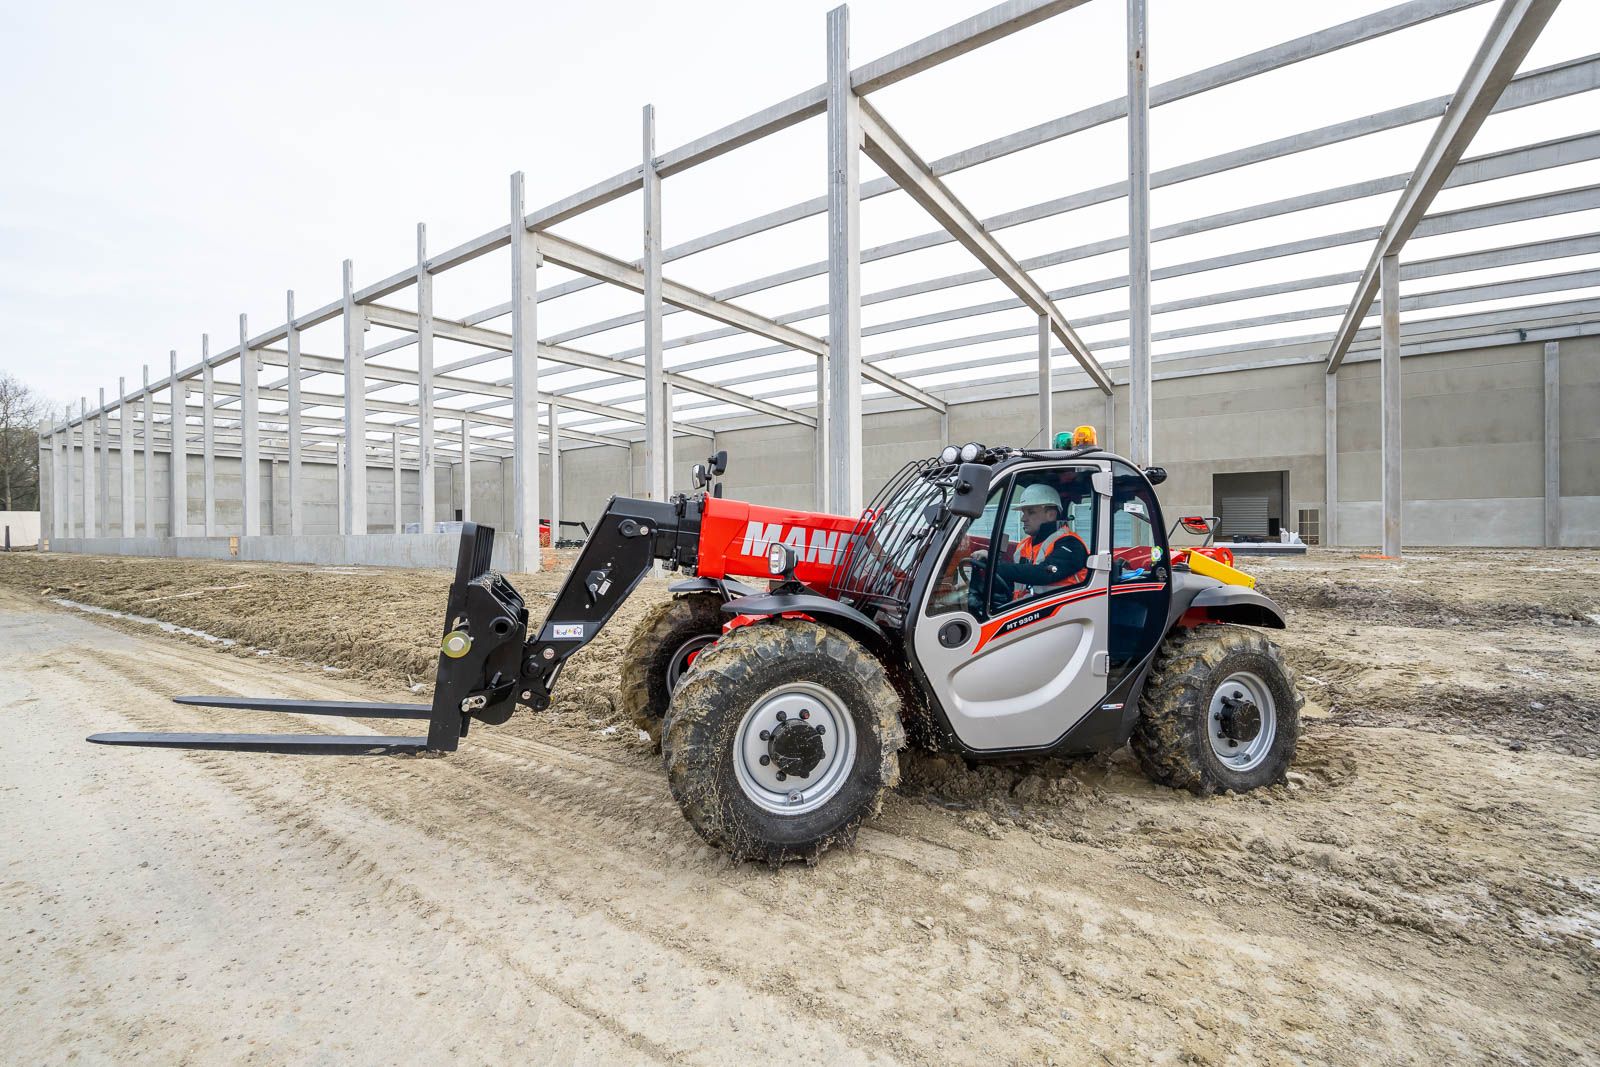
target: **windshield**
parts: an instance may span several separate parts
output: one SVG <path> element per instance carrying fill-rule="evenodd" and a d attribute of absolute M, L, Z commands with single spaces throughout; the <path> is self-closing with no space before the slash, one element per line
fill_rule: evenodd
<path fill-rule="evenodd" d="M 956 469 L 933 460 L 910 463 L 886 485 L 862 516 L 852 537 L 837 592 L 858 603 L 868 600 L 903 604 L 908 597 L 910 580 L 954 484 Z"/>

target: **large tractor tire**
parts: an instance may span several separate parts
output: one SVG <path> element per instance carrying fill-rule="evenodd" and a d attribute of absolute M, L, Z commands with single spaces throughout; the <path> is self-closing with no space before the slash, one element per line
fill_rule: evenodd
<path fill-rule="evenodd" d="M 1242 792 L 1284 781 L 1297 747 L 1302 700 L 1279 648 L 1259 630 L 1233 625 L 1210 625 L 1172 631 L 1159 650 L 1141 697 L 1140 713 L 1130 744 L 1146 775 L 1157 783 L 1206 796 L 1226 791 Z"/>
<path fill-rule="evenodd" d="M 671 791 L 689 822 L 707 842 L 739 859 L 763 860 L 774 865 L 795 859 L 812 862 L 834 842 L 850 842 L 862 821 L 878 814 L 884 794 L 899 781 L 898 751 L 905 743 L 898 697 L 879 660 L 849 636 L 808 620 L 773 620 L 740 627 L 705 652 L 674 693 L 662 744 Z"/>
<path fill-rule="evenodd" d="M 662 722 L 674 689 L 705 649 L 719 638 L 724 620 L 721 597 L 711 594 L 693 594 L 675 597 L 652 608 L 636 626 L 620 666 L 620 698 L 622 709 L 630 716 L 639 730 L 646 732 L 658 747 L 661 741 Z"/>

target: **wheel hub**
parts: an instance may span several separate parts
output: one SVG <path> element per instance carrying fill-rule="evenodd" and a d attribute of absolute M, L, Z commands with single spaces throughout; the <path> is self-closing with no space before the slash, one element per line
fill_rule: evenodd
<path fill-rule="evenodd" d="M 846 784 L 855 763 L 856 735 L 853 720 L 841 697 L 826 687 L 810 681 L 791 681 L 778 686 L 756 701 L 742 717 L 734 738 L 734 766 L 740 787 L 748 798 L 767 811 L 782 815 L 801 815 L 825 805 Z"/>
<path fill-rule="evenodd" d="M 1222 699 L 1222 706 L 1219 717 L 1220 731 L 1225 738 L 1237 743 L 1247 743 L 1254 740 L 1260 733 L 1262 722 L 1261 710 L 1255 702 L 1247 698 L 1225 695 Z"/>
<path fill-rule="evenodd" d="M 785 719 L 769 732 L 768 753 L 773 765 L 784 774 L 807 778 L 826 755 L 822 734 L 801 717 Z"/>

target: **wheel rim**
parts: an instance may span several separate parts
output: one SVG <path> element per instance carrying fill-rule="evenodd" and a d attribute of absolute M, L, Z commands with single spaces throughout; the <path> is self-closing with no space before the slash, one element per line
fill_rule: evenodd
<path fill-rule="evenodd" d="M 689 670 L 698 654 L 717 639 L 717 634 L 707 634 L 690 638 L 677 648 L 667 666 L 666 679 L 667 692 L 669 696 L 674 692 L 682 676 Z"/>
<path fill-rule="evenodd" d="M 1215 690 L 1210 702 L 1208 721 L 1208 735 L 1213 752 L 1224 765 L 1235 772 L 1248 772 L 1260 766 L 1268 757 L 1275 741 L 1277 721 L 1275 703 L 1271 690 L 1258 675 L 1240 670 L 1228 676 Z M 1249 715 L 1247 704 L 1253 706 L 1259 717 L 1259 727 L 1253 736 L 1243 739 L 1228 736 L 1229 719 Z M 1235 736 L 1241 732 L 1238 727 L 1233 727 Z"/>
<path fill-rule="evenodd" d="M 762 809 L 781 815 L 799 815 L 818 809 L 834 797 L 848 780 L 856 758 L 856 729 L 843 700 L 826 687 L 808 682 L 793 682 L 777 687 L 758 700 L 743 716 L 734 738 L 734 761 L 737 780 L 746 797 Z M 807 744 L 813 743 L 802 734 L 805 727 L 815 733 L 820 726 L 820 757 L 804 776 L 783 773 L 774 759 L 774 731 L 787 731 L 791 744 L 798 733 Z"/>

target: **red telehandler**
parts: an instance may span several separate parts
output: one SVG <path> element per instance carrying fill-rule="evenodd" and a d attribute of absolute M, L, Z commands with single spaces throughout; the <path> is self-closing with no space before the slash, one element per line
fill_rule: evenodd
<path fill-rule="evenodd" d="M 500 725 L 520 706 L 548 708 L 564 662 L 597 635 L 656 563 L 691 574 L 637 627 L 622 669 L 623 700 L 641 727 L 660 740 L 672 795 L 702 838 L 740 858 L 812 860 L 831 843 L 849 839 L 899 779 L 898 751 L 909 744 L 983 761 L 1087 755 L 1130 743 L 1149 778 L 1198 793 L 1244 791 L 1283 780 L 1298 741 L 1301 697 L 1277 647 L 1262 631 L 1285 626 L 1279 607 L 1209 550 L 1172 551 L 1153 487 L 1166 477 L 1097 448 L 1087 427 L 1045 449 L 950 445 L 937 457 L 907 464 L 858 518 L 753 505 L 721 497 L 725 452 L 695 468 L 697 492 L 663 501 L 612 498 L 546 616 L 534 629 L 522 596 L 490 566 L 493 529 L 466 524 L 448 602 L 432 704 L 394 704 L 180 696 L 180 704 L 310 714 L 413 719 L 427 723 L 427 735 L 392 737 L 266 734 L 116 733 L 89 738 L 105 744 L 296 753 L 381 754 L 454 751 L 472 719 Z M 1076 537 L 1081 569 L 1028 584 L 1006 577 L 1038 541 L 1041 515 L 1054 542 Z M 743 585 L 735 576 L 767 578 L 766 589 Z"/>

